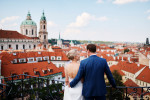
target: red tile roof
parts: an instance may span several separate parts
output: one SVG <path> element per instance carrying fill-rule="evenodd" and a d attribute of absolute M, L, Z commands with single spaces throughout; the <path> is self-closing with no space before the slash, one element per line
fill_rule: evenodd
<path fill-rule="evenodd" d="M 21 74 L 23 74 L 23 72 L 27 72 L 30 74 L 28 75 L 37 76 L 39 75 L 35 75 L 34 71 L 38 71 L 40 72 L 40 76 L 47 76 L 53 74 L 59 73 L 62 72 L 58 69 L 60 68 L 58 68 L 51 62 L 49 65 L 48 62 L 40 62 L 36 63 L 30 63 L 16 64 L 3 65 L 2 68 L 2 76 L 9 77 L 7 76 L 12 76 L 10 75 L 14 73 L 18 75 Z M 48 69 L 49 68 L 53 69 L 53 72 L 49 72 L 49 70 L 47 74 L 44 74 L 42 70 L 44 69 Z"/>
<path fill-rule="evenodd" d="M 145 68 L 144 69 L 138 76 L 137 78 L 136 76 L 136 79 L 149 83 L 150 83 L 150 68 L 148 66 Z"/>
<path fill-rule="evenodd" d="M 0 30 L 0 38 L 14 39 L 33 39 L 27 36 L 23 35 L 16 31 L 4 30 Z"/>
<path fill-rule="evenodd" d="M 122 76 L 126 75 L 121 71 L 121 68 L 117 65 L 112 65 L 110 68 L 111 72 L 114 72 L 112 71 L 117 70 L 121 76 Z"/>
<path fill-rule="evenodd" d="M 131 63 L 123 61 L 124 62 L 120 61 L 119 61 L 118 65 L 120 66 L 122 70 L 129 72 L 133 74 L 134 74 L 140 70 L 146 66 L 141 64 L 140 65 L 139 67 L 136 63 Z"/>
<path fill-rule="evenodd" d="M 41 52 L 41 50 L 38 54 L 38 52 L 30 52 L 16 53 L 16 55 L 13 55 L 13 53 L 10 53 L 10 54 L 6 52 L 4 52 L 0 54 L 2 62 L 2 65 L 10 64 L 12 60 L 13 61 L 14 59 L 18 59 L 17 60 L 21 58 L 27 58 L 25 59 L 32 57 L 34 58 L 39 57 L 49 56 L 50 60 L 51 58 L 51 56 L 61 56 L 62 57 L 61 61 L 68 61 L 68 59 L 65 53 L 63 52 Z"/>

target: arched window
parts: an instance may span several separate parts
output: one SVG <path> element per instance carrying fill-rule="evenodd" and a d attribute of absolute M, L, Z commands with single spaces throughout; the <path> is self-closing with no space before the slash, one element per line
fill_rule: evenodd
<path fill-rule="evenodd" d="M 11 47 L 11 45 L 9 45 L 9 50 Z"/>
<path fill-rule="evenodd" d="M 36 47 L 36 45 L 34 45 L 34 50 Z"/>
<path fill-rule="evenodd" d="M 34 33 L 33 28 L 32 30 L 32 36 Z"/>
<path fill-rule="evenodd" d="M 44 35 L 44 39 L 46 39 L 46 35 Z"/>
<path fill-rule="evenodd" d="M 46 45 L 43 46 L 46 48 Z"/>
<path fill-rule="evenodd" d="M 18 45 L 16 45 L 16 50 L 18 50 Z"/>
<path fill-rule="evenodd" d="M 3 50 L 3 44 L 1 47 L 1 50 Z"/>
<path fill-rule="evenodd" d="M 25 45 L 23 45 L 23 49 L 25 49 Z"/>
<path fill-rule="evenodd" d="M 44 28 L 45 30 L 45 26 L 44 24 Z"/>
<path fill-rule="evenodd" d="M 27 36 L 28 31 L 27 33 L 27 29 L 25 31 Z"/>
<path fill-rule="evenodd" d="M 29 45 L 29 48 L 31 48 L 31 45 Z"/>

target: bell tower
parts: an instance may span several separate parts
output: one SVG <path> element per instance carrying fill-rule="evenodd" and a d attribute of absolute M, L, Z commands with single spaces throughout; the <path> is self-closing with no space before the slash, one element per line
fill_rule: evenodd
<path fill-rule="evenodd" d="M 43 12 L 40 20 L 40 26 L 39 37 L 41 44 L 43 44 L 45 48 L 48 48 L 48 36 L 47 27 L 47 23 L 46 18 L 44 14 L 44 10 Z"/>

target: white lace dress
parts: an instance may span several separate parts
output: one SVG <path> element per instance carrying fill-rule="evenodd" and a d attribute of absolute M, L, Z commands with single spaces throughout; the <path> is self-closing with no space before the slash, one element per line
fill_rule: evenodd
<path fill-rule="evenodd" d="M 84 97 L 82 95 L 82 91 L 83 83 L 80 81 L 79 81 L 76 86 L 72 88 L 70 86 L 70 88 L 67 86 L 65 86 L 64 95 L 64 100 L 84 100 Z M 69 78 L 70 83 L 73 79 Z"/>

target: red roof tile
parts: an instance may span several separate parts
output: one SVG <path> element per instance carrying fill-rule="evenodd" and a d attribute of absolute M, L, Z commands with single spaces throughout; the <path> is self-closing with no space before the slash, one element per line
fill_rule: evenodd
<path fill-rule="evenodd" d="M 21 34 L 20 33 L 16 31 L 4 30 L 0 30 L 0 38 L 14 39 L 33 39 L 31 38 Z"/>
<path fill-rule="evenodd" d="M 150 69 L 147 65 L 146 69 L 145 67 L 144 70 L 140 73 L 136 79 L 149 83 L 150 83 Z"/>

